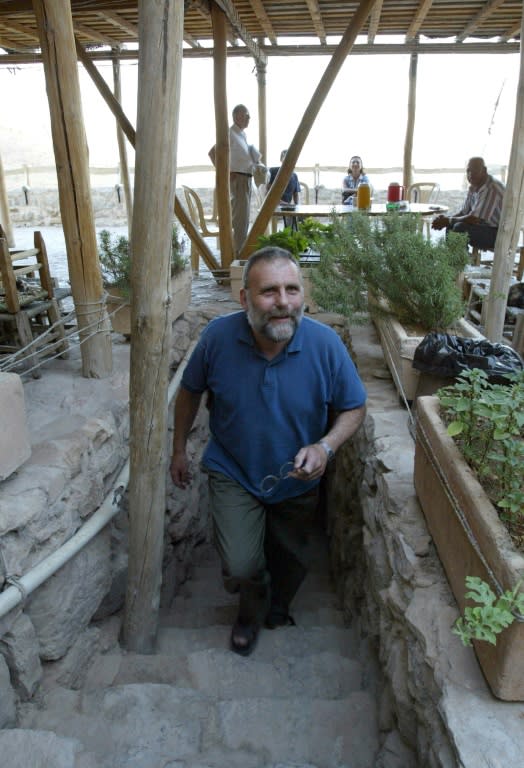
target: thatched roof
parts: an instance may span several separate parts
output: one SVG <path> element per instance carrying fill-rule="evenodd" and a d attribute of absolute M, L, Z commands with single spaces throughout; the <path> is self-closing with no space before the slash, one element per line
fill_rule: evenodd
<path fill-rule="evenodd" d="M 385 52 L 422 50 L 473 52 L 517 51 L 522 17 L 522 0 L 378 0 L 363 29 L 364 43 L 354 48 L 354 52 Z M 340 0 L 215 0 L 229 18 L 229 41 L 233 55 L 293 55 L 331 53 L 338 36 L 344 32 L 359 3 Z M 122 57 L 135 57 L 138 40 L 138 0 L 71 0 L 73 21 L 76 37 L 83 46 L 96 48 L 96 58 L 109 55 L 110 49 L 120 46 L 128 47 Z M 0 5 L 0 47 L 6 51 L 5 56 L 0 56 L 0 63 L 23 63 L 39 60 L 39 41 L 31 0 L 1 0 Z M 185 16 L 184 33 L 187 56 L 209 56 L 213 37 L 209 0 L 185 0 Z M 387 36 L 400 36 L 402 42 L 392 46 Z M 297 38 L 304 42 L 296 44 Z"/>

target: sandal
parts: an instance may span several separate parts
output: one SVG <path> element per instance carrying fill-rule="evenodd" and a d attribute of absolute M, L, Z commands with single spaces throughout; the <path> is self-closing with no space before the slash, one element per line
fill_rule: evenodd
<path fill-rule="evenodd" d="M 258 627 L 256 624 L 242 621 L 241 619 L 237 619 L 232 629 L 231 636 L 231 650 L 240 655 L 247 656 L 251 654 L 256 645 L 258 637 Z"/>

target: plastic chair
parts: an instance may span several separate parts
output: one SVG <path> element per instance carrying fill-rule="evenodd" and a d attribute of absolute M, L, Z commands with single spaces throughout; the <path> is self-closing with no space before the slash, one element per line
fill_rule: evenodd
<path fill-rule="evenodd" d="M 216 237 L 216 246 L 218 249 L 218 242 L 219 228 L 215 227 L 209 226 L 209 219 L 206 219 L 202 202 L 196 191 L 187 186 L 182 185 L 189 215 L 193 224 L 202 237 Z M 198 272 L 199 253 L 192 241 L 191 244 L 191 261 L 193 272 Z"/>
<path fill-rule="evenodd" d="M 309 204 L 310 202 L 310 198 L 309 187 L 306 183 L 302 182 L 298 182 L 300 183 L 300 198 L 302 203 L 305 204 Z"/>
<path fill-rule="evenodd" d="M 440 190 L 440 186 L 438 183 L 430 182 L 419 182 L 410 185 L 408 188 L 407 198 L 409 202 L 420 203 L 435 203 L 438 198 Z"/>

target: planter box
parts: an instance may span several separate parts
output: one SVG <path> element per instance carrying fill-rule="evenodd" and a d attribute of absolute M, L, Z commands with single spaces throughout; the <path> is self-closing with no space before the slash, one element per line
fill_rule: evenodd
<path fill-rule="evenodd" d="M 386 362 L 389 368 L 399 393 L 404 392 L 407 401 L 413 401 L 417 394 L 420 373 L 412 367 L 415 350 L 425 336 L 425 332 L 410 332 L 392 316 L 375 313 L 371 304 L 371 309 L 373 320 L 380 338 Z M 447 330 L 450 334 L 467 338 L 484 338 L 482 334 L 472 325 L 464 319 L 460 319 L 453 328 Z M 440 380 L 434 387 L 443 386 Z M 427 387 L 424 394 L 428 394 Z"/>
<path fill-rule="evenodd" d="M 462 612 L 465 605 L 465 579 L 468 575 L 483 578 L 497 593 L 497 584 L 504 590 L 511 589 L 524 578 L 524 556 L 516 550 L 503 523 L 452 439 L 448 435 L 439 414 L 438 397 L 423 397 L 417 401 L 417 430 L 414 480 L 416 489 L 427 523 L 452 590 Z M 496 647 L 486 642 L 474 641 L 475 652 L 487 681 L 494 695 L 503 700 L 524 701 L 524 622 L 517 620 L 499 635 Z"/>
<path fill-rule="evenodd" d="M 312 280 L 311 276 L 313 267 L 309 266 L 301 266 L 301 271 L 304 287 L 304 296 L 306 311 L 310 314 L 316 314 L 319 308 L 312 298 Z M 235 301 L 240 302 L 240 290 L 242 286 L 242 280 L 243 270 L 246 260 L 234 260 L 230 266 L 230 281 L 232 297 Z"/>
<path fill-rule="evenodd" d="M 129 337 L 131 333 L 131 311 L 129 300 L 122 297 L 121 291 L 113 286 L 109 286 L 107 290 L 109 294 L 106 301 L 107 311 L 111 315 L 110 319 L 113 331 Z M 192 273 L 191 267 L 189 266 L 179 274 L 171 278 L 171 305 L 170 310 L 172 323 L 186 310 L 191 301 Z"/>

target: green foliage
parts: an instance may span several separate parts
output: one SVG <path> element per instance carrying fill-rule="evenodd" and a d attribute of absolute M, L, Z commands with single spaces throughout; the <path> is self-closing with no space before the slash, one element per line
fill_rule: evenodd
<path fill-rule="evenodd" d="M 490 384 L 487 373 L 479 369 L 472 369 L 461 374 L 453 385 L 439 390 L 438 394 L 442 416 L 447 426 L 448 434 L 453 437 L 459 449 L 498 511 L 518 547 L 524 547 L 524 492 L 522 470 L 524 463 L 524 371 L 506 377 L 507 384 Z"/>
<path fill-rule="evenodd" d="M 515 618 L 515 613 L 524 615 L 524 593 L 520 591 L 520 583 L 512 590 L 507 590 L 498 598 L 487 583 L 480 578 L 468 576 L 466 580 L 466 598 L 475 601 L 478 605 L 465 607 L 464 613 L 455 623 L 452 632 L 458 635 L 464 645 L 471 645 L 472 639 L 485 641 L 495 645 L 497 641 L 497 635 L 504 629 L 512 624 Z"/>
<path fill-rule="evenodd" d="M 125 298 L 129 298 L 130 292 L 130 276 L 131 264 L 129 239 L 125 236 L 112 235 L 109 231 L 104 229 L 99 232 L 98 239 L 99 259 L 105 284 L 117 287 Z M 187 258 L 183 253 L 183 240 L 179 236 L 178 228 L 175 224 L 172 229 L 171 250 L 171 275 L 175 276 L 185 269 L 187 263 Z"/>
<path fill-rule="evenodd" d="M 438 330 L 447 328 L 463 315 L 464 307 L 457 279 L 468 260 L 466 234 L 450 233 L 448 238 L 433 242 L 423 235 L 421 218 L 414 214 L 391 213 L 379 219 L 355 211 L 351 216 L 333 217 L 332 232 L 322 253 L 320 268 L 314 278 L 316 288 L 314 295 L 325 309 L 351 315 L 362 310 L 362 295 L 368 290 L 385 299 L 390 310 L 402 323 L 419 325 L 426 330 Z"/>
<path fill-rule="evenodd" d="M 326 238 L 329 237 L 332 228 L 330 224 L 323 224 L 310 217 L 304 220 L 299 222 L 296 230 L 292 230 L 290 226 L 271 234 L 259 236 L 257 243 L 257 248 L 261 248 L 267 246 L 273 246 L 280 247 L 289 251 L 298 261 L 301 254 L 305 252 L 310 248 L 315 249 L 321 248 Z"/>

